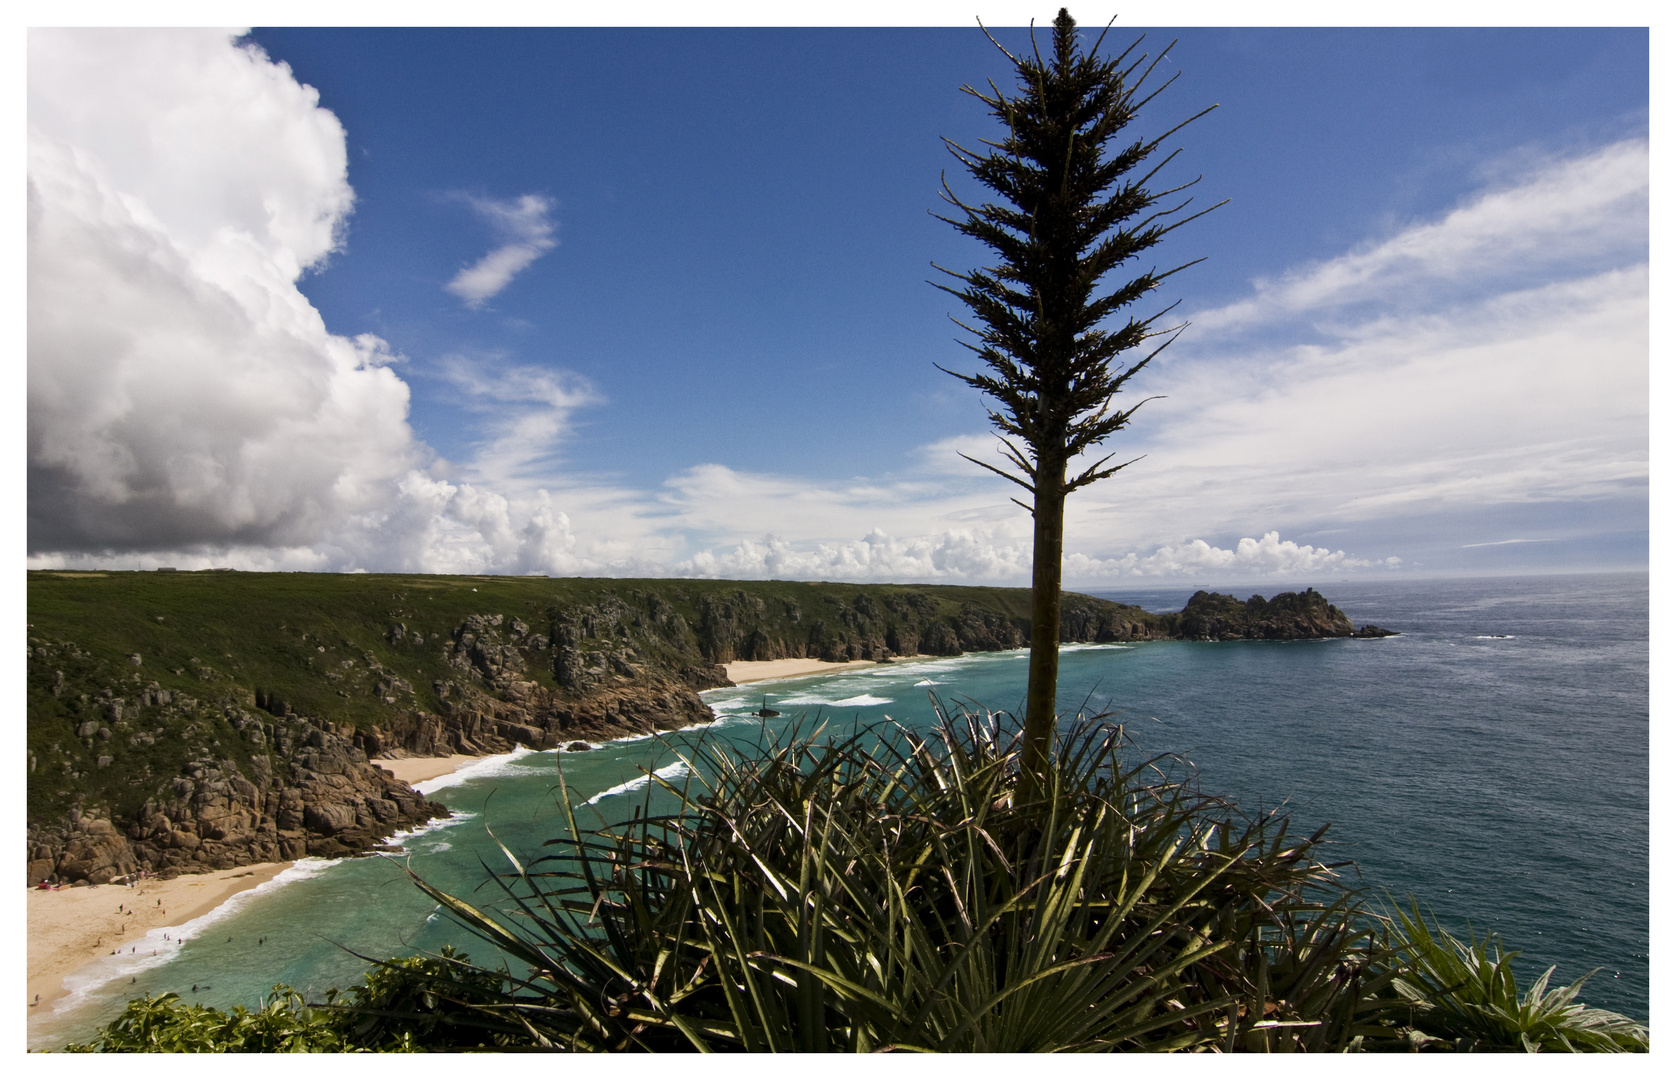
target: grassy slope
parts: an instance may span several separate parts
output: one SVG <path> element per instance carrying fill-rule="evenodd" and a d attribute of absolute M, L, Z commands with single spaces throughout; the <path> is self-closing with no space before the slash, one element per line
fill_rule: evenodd
<path fill-rule="evenodd" d="M 353 728 L 387 722 L 394 710 L 437 712 L 436 681 L 461 677 L 444 659 L 453 632 L 473 614 L 498 614 L 527 623 L 531 635 L 561 636 L 560 618 L 580 614 L 580 649 L 604 648 L 631 638 L 644 660 L 667 672 L 690 664 L 734 659 L 727 651 L 754 631 L 819 653 L 816 645 L 874 640 L 888 627 L 970 623 L 975 613 L 1001 626 L 1028 627 L 1029 590 L 939 586 L 864 586 L 818 583 L 299 574 L 115 572 L 95 575 L 42 571 L 28 573 L 30 819 L 57 819 L 74 806 L 97 807 L 126 818 L 189 760 L 208 756 L 245 762 L 254 751 L 230 724 L 225 710 L 278 699 L 296 712 Z M 528 679 L 558 691 L 551 663 L 537 653 L 528 668 Z M 76 728 L 91 721 L 110 732 L 110 738 L 77 736 Z M 1152 619 L 1137 610 L 1077 597 L 1077 601 Z M 173 697 L 166 707 L 145 691 L 154 686 Z M 400 676 L 412 689 L 389 689 L 388 675 Z M 96 765 L 102 753 L 117 758 L 108 768 Z M 406 629 L 398 643 L 390 631 L 398 624 Z M 591 620 L 588 611 L 617 613 Z"/>

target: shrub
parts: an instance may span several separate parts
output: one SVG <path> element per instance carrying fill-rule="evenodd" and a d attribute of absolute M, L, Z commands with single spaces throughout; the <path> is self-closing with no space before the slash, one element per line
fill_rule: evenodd
<path fill-rule="evenodd" d="M 1359 921 L 1356 898 L 1316 856 L 1320 837 L 1291 838 L 1284 818 L 1241 819 L 1230 806 L 1167 774 L 1162 759 L 1130 765 L 1121 729 L 1088 722 L 1057 742 L 1048 781 L 1031 802 L 1018 805 L 1019 733 L 994 714 L 965 713 L 942 720 L 930 739 L 897 728 L 790 739 L 743 755 L 708 741 L 690 753 L 678 810 L 585 834 L 572 817 L 556 853 L 498 876 L 508 903 L 498 915 L 414 880 L 470 930 L 526 966 L 498 1010 L 553 1047 L 605 1050 L 643 1049 L 1032 1051 L 1072 1049 L 1342 1049 L 1397 1034 L 1379 1022 L 1386 953 Z"/>
<path fill-rule="evenodd" d="M 91 1043 L 66 1045 L 66 1052 L 393 1052 L 495 1047 L 494 1036 L 477 1007 L 498 1000 L 503 980 L 470 964 L 469 957 L 445 946 L 437 956 L 379 961 L 340 1002 L 338 990 L 327 991 L 326 1002 L 310 1004 L 293 988 L 281 984 L 253 1011 L 237 1005 L 230 1012 L 182 1002 L 174 992 L 135 1000 Z"/>
<path fill-rule="evenodd" d="M 1617 1013 L 1587 1007 L 1575 999 L 1593 971 L 1564 987 L 1547 989 L 1554 970 L 1551 966 L 1521 995 L 1511 965 L 1519 952 L 1504 952 L 1499 938 L 1489 934 L 1480 942 L 1469 930 L 1467 942 L 1460 941 L 1438 926 L 1429 926 L 1412 896 L 1408 913 L 1397 907 L 1392 921 L 1402 967 L 1392 987 L 1412 1007 L 1413 1041 L 1419 1048 L 1441 1044 L 1462 1051 L 1646 1052 L 1650 1047 L 1647 1028 Z"/>

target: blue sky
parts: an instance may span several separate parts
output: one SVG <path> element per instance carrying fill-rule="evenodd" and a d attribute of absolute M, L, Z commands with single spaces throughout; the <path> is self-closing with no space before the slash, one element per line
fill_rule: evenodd
<path fill-rule="evenodd" d="M 30 563 L 735 576 L 1024 583 L 1029 519 L 957 451 L 994 456 L 981 400 L 933 366 L 969 367 L 931 263 L 967 269 L 986 255 L 936 219 L 939 177 L 976 196 L 939 139 L 974 145 L 995 129 L 961 84 L 1010 80 L 1006 59 L 973 27 L 906 29 L 255 30 L 252 34 L 30 33 Z M 1166 284 L 1191 328 L 1135 383 L 1152 401 L 1109 448 L 1144 461 L 1072 499 L 1065 574 L 1070 585 L 1639 567 L 1647 564 L 1648 33 L 1643 29 L 1164 29 L 1114 25 L 1105 45 L 1175 46 L 1160 71 L 1182 75 L 1137 121 L 1138 135 L 1161 131 L 1213 102 L 1220 107 L 1171 139 L 1182 151 L 1162 177 L 1224 206 L 1157 249 L 1161 264 L 1206 259 Z M 1026 48 L 1025 31 L 1002 27 L 1001 43 Z"/>

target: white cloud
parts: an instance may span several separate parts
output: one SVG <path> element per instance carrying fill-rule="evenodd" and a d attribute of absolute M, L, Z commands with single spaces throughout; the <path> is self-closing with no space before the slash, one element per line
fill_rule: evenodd
<path fill-rule="evenodd" d="M 415 466 L 421 455 L 405 423 L 409 388 L 386 366 L 392 358 L 378 339 L 333 336 L 294 284 L 301 272 L 327 258 L 350 202 L 342 127 L 285 68 L 213 31 L 31 31 L 29 35 L 28 234 L 29 543 L 32 550 L 122 548 L 193 543 L 300 546 L 378 498 L 380 489 Z"/>
<path fill-rule="evenodd" d="M 1649 304 L 1647 266 L 1635 265 L 1400 319 L 1378 318 L 1349 328 L 1333 343 L 1261 348 L 1236 343 L 1161 369 L 1157 382 L 1168 382 L 1169 399 L 1152 404 L 1130 447 L 1148 459 L 1071 500 L 1068 535 L 1139 547 L 1161 534 L 1228 534 L 1260 519 L 1291 531 L 1403 517 L 1442 509 L 1518 504 L 1583 505 L 1602 499 L 1643 498 L 1649 475 L 1648 328 Z"/>
<path fill-rule="evenodd" d="M 1649 144 L 1637 138 L 1612 144 L 1578 157 L 1548 161 L 1509 186 L 1475 194 L 1438 220 L 1413 225 L 1392 236 L 1329 260 L 1290 271 L 1275 280 L 1257 279 L 1251 298 L 1193 316 L 1194 334 L 1216 336 L 1250 326 L 1301 315 L 1320 319 L 1339 306 L 1374 301 L 1387 311 L 1413 300 L 1435 301 L 1446 292 L 1481 288 L 1486 281 L 1538 273 L 1565 275 L 1596 269 L 1595 260 L 1623 254 L 1619 264 L 1644 260 L 1648 240 L 1650 183 Z"/>
<path fill-rule="evenodd" d="M 476 359 L 455 355 L 443 358 L 440 374 L 460 393 L 459 406 L 477 416 L 486 436 L 478 442 L 468 468 L 474 478 L 497 487 L 516 487 L 551 476 L 556 453 L 569 433 L 571 414 L 580 407 L 601 403 L 602 399 L 590 384 L 578 377 L 533 366 L 515 364 L 500 356 Z"/>
<path fill-rule="evenodd" d="M 29 536 L 30 565 L 105 564 L 231 565 L 260 569 L 590 572 L 625 554 L 609 540 L 594 549 L 576 539 L 567 516 L 528 474 L 561 443 L 570 411 L 594 400 L 589 388 L 559 375 L 504 364 L 451 362 L 445 373 L 467 402 L 483 404 L 489 434 L 454 479 L 407 425 L 409 386 L 388 366 L 395 358 L 378 338 L 334 335 L 295 285 L 300 274 L 329 256 L 351 204 L 343 129 L 287 69 L 221 31 L 72 31 L 32 31 L 29 40 L 28 298 Z M 547 204 L 533 198 L 477 208 L 503 228 L 540 246 Z M 576 501 L 586 508 L 610 506 L 612 493 L 592 492 Z"/>
<path fill-rule="evenodd" d="M 503 243 L 472 265 L 461 270 L 445 287 L 475 309 L 505 288 L 515 276 L 556 245 L 556 226 L 549 217 L 553 208 L 550 200 L 538 195 L 527 194 L 513 200 L 497 200 L 464 195 L 460 196 L 484 220 Z"/>
<path fill-rule="evenodd" d="M 1404 561 L 1394 555 L 1378 561 L 1350 557 L 1343 551 L 1282 541 L 1277 531 L 1269 531 L 1259 539 L 1241 538 L 1233 549 L 1218 548 L 1199 538 L 1179 546 L 1162 545 L 1146 557 L 1132 551 L 1121 558 L 1096 559 L 1074 552 L 1065 558 L 1064 580 L 1090 585 L 1116 579 L 1143 577 L 1162 578 L 1188 578 L 1211 574 L 1221 577 L 1288 577 L 1369 568 L 1397 569 Z"/>
<path fill-rule="evenodd" d="M 977 528 L 945 531 L 937 535 L 898 539 L 876 529 L 859 541 L 797 545 L 772 533 L 757 541 L 745 540 L 730 549 L 703 551 L 671 568 L 682 575 L 730 579 L 801 579 L 808 580 L 930 582 L 947 580 L 1016 583 L 1030 574 L 1030 544 L 1011 538 L 1005 529 Z"/>

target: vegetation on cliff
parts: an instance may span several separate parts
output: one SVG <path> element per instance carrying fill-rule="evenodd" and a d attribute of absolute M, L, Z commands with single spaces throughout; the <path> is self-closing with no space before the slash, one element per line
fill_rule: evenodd
<path fill-rule="evenodd" d="M 395 830 L 444 812 L 372 764 L 380 754 L 484 753 L 686 727 L 714 718 L 696 692 L 725 684 L 725 662 L 803 657 L 848 660 L 1017 648 L 1027 643 L 1031 594 L 1023 589 L 810 583 L 231 573 L 94 573 L 42 571 L 28 574 L 28 880 L 105 881 L 140 870 L 171 872 L 363 850 Z M 1182 613 L 1157 613 L 1072 593 L 1063 600 L 1060 637 L 1069 642 L 1350 636 L 1350 620 L 1318 594 L 1310 590 L 1265 601 L 1199 593 Z"/>

